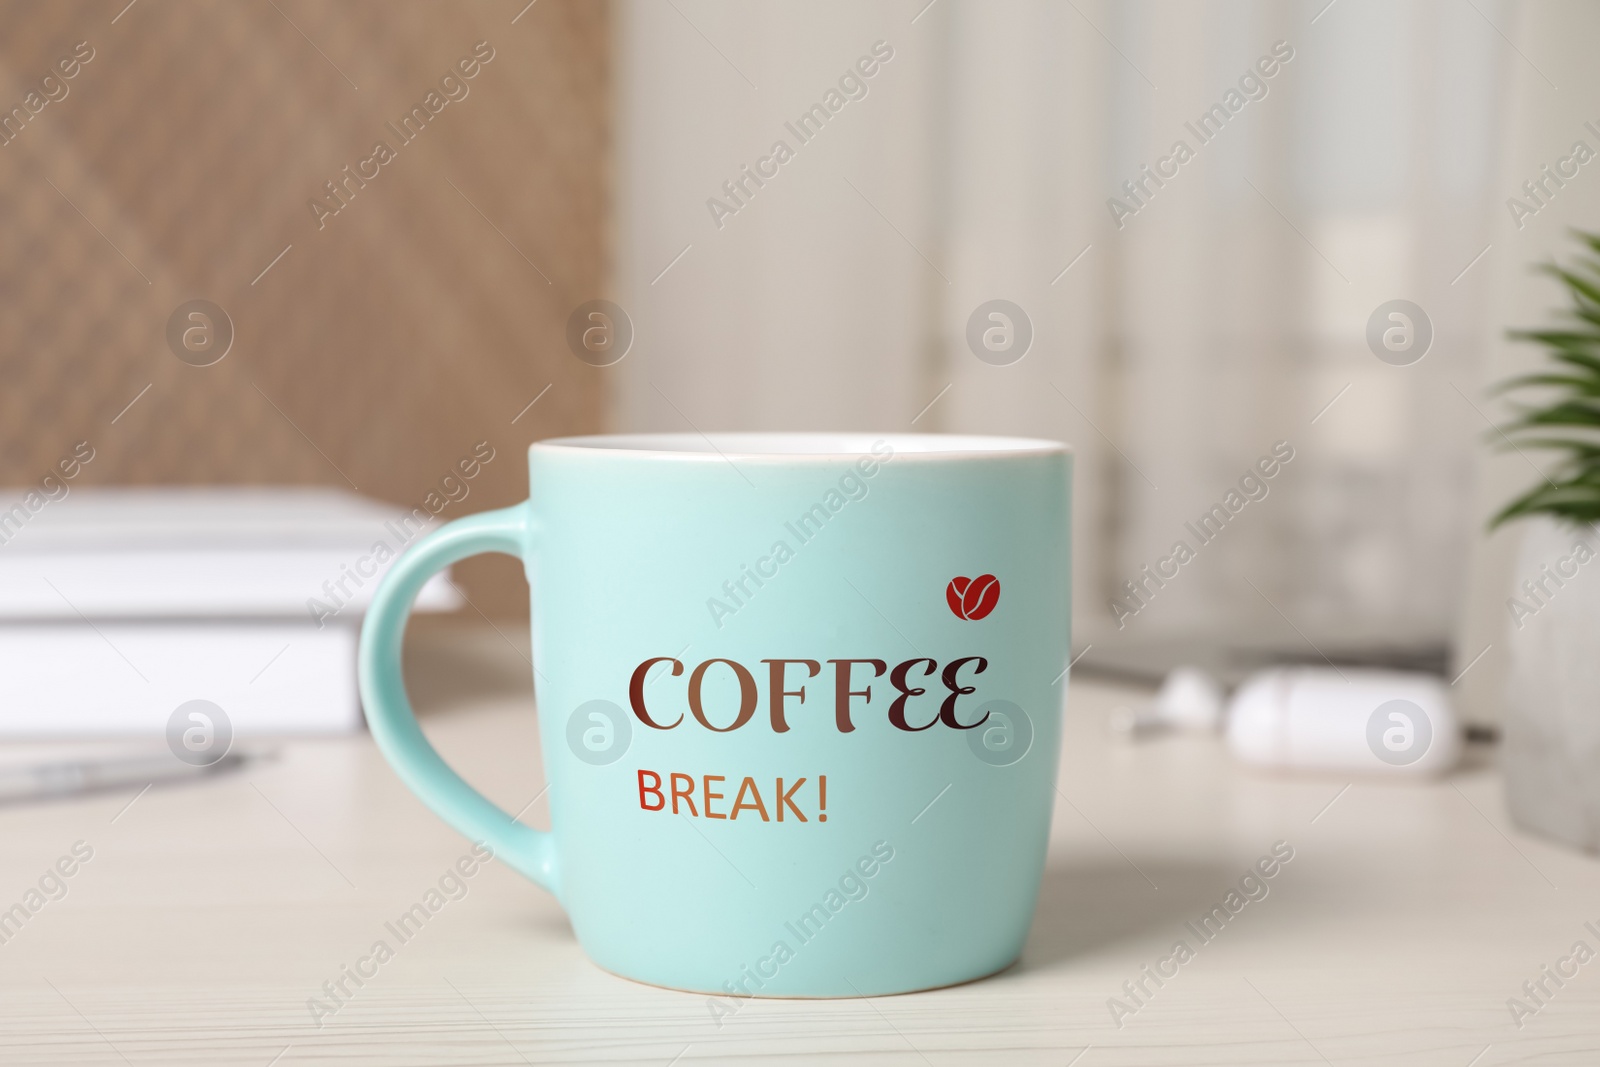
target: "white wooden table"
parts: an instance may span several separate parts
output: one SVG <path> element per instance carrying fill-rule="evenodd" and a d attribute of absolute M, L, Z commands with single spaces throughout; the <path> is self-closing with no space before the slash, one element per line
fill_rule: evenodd
<path fill-rule="evenodd" d="M 1130 744 L 1113 740 L 1105 725 L 1111 707 L 1141 698 L 1140 691 L 1074 678 L 1050 855 L 1038 916 L 1020 964 L 990 980 L 930 993 L 863 1001 L 755 1001 L 717 1028 L 703 997 L 631 984 L 587 963 L 553 900 L 503 867 L 490 863 L 426 926 L 318 1026 L 307 1007 L 469 848 L 404 790 L 365 737 L 281 744 L 276 758 L 203 784 L 153 788 L 129 806 L 132 791 L 0 810 L 0 910 L 11 906 L 81 840 L 94 853 L 0 950 L 0 1064 L 408 1065 L 413 1064 L 842 1062 L 880 1064 L 1428 1064 L 1600 1064 L 1600 959 L 1583 966 L 1517 1027 L 1507 1003 L 1580 940 L 1600 951 L 1600 863 L 1518 834 L 1509 825 L 1486 751 L 1447 782 L 1417 786 L 1324 778 L 1268 778 L 1233 767 L 1216 739 L 1173 737 Z M 510 811 L 525 807 L 542 789 L 526 665 L 491 633 L 473 646 L 478 663 L 449 671 L 437 653 L 415 674 L 430 736 L 465 774 Z M 1294 859 L 1208 943 L 1116 1025 L 1107 1004 L 1165 955 L 1229 889 L 1278 840 L 1293 846 Z M 542 799 L 525 817 L 542 824 Z"/>

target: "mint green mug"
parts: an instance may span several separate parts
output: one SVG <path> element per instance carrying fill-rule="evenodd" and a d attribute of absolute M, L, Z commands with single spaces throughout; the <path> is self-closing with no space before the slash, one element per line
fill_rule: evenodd
<path fill-rule="evenodd" d="M 651 984 L 709 993 L 712 1013 L 735 1011 L 739 996 L 840 997 L 897 993 L 960 983 L 1002 970 L 1019 956 L 1035 907 L 1047 846 L 1069 653 L 1071 455 L 1063 444 L 1040 440 L 932 435 L 721 434 L 575 437 L 531 446 L 529 501 L 453 521 L 425 537 L 392 566 L 374 596 L 360 641 L 359 676 L 367 718 L 378 745 L 407 786 L 452 826 L 558 897 L 585 952 L 605 970 Z M 401 680 L 401 640 L 412 600 L 432 573 L 479 552 L 502 552 L 522 559 L 532 592 L 532 645 L 551 830 L 540 833 L 499 810 L 446 765 L 420 731 Z"/>

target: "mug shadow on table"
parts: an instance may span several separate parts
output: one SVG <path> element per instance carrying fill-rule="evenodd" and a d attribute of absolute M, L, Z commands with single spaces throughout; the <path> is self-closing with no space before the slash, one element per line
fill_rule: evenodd
<path fill-rule="evenodd" d="M 1035 918 L 1016 970 L 1023 972 L 1049 967 L 1124 940 L 1154 935 L 1176 939 L 1183 934 L 1183 922 L 1205 912 L 1225 895 L 1237 873 L 1217 864 L 1158 861 L 1138 858 L 1139 869 L 1119 857 L 1114 859 L 1050 864 L 1044 872 Z"/>

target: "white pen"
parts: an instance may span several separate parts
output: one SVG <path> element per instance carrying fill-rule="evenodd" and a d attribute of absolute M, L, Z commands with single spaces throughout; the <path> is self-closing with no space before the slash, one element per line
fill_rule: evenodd
<path fill-rule="evenodd" d="M 73 760 L 0 767 L 0 804 L 83 794 L 132 786 L 202 777 L 241 765 L 245 757 L 232 753 L 226 754 L 215 762 L 202 766 L 187 764 L 165 753 L 95 760 Z"/>

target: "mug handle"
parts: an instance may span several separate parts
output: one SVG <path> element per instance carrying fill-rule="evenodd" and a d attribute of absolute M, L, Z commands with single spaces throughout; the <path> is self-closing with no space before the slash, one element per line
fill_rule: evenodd
<path fill-rule="evenodd" d="M 367 722 L 381 752 L 408 788 L 453 828 L 471 840 L 485 842 L 503 862 L 559 897 L 558 871 L 553 836 L 524 825 L 489 801 L 445 763 L 420 729 L 406 691 L 401 669 L 403 635 L 415 598 L 428 579 L 447 566 L 479 553 L 499 552 L 526 560 L 532 526 L 529 501 L 518 505 L 459 518 L 424 536 L 391 566 L 375 590 L 361 634 L 358 658 L 359 685 Z"/>

